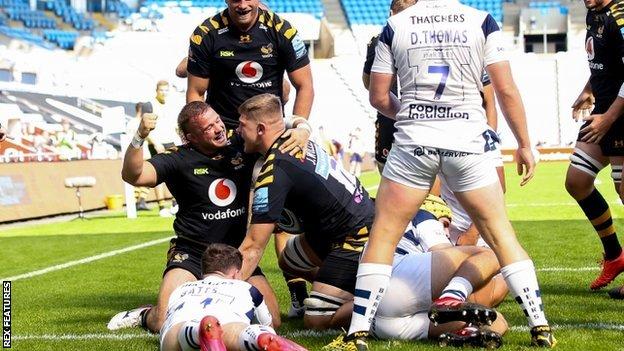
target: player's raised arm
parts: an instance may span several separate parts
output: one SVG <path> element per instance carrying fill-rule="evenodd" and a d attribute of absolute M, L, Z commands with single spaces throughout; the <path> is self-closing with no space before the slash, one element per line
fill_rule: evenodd
<path fill-rule="evenodd" d="M 123 162 L 122 173 L 122 179 L 133 186 L 155 186 L 157 182 L 157 176 L 155 168 L 148 162 L 144 161 L 143 154 L 143 144 L 151 131 L 156 127 L 157 115 L 150 113 L 145 113 L 142 117 L 140 124 L 130 144 L 127 149 Z"/>

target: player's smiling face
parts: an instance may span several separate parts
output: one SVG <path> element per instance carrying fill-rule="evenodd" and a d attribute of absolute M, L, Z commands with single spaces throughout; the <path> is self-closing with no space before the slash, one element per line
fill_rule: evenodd
<path fill-rule="evenodd" d="M 208 151 L 218 149 L 227 145 L 227 130 L 219 115 L 214 110 L 210 109 L 205 113 L 189 120 L 189 127 L 190 133 L 187 134 L 187 139 L 196 147 L 202 151 Z"/>
<path fill-rule="evenodd" d="M 240 29 L 245 30 L 249 29 L 255 22 L 257 18 L 258 14 L 259 0 L 226 0 L 228 11 L 230 17 L 233 21 Z"/>

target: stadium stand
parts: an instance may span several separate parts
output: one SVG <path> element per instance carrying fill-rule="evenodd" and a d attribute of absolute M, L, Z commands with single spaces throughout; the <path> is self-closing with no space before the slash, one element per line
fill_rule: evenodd
<path fill-rule="evenodd" d="M 172 1 L 168 0 L 147 0 L 142 2 L 140 12 L 151 9 L 166 8 L 176 8 L 183 13 L 188 13 L 192 11 L 192 8 L 210 8 L 221 9 L 225 7 L 223 0 L 176 0 Z M 323 7 L 320 0 L 267 0 L 266 3 L 275 13 L 308 13 L 313 15 L 318 19 L 323 18 Z"/>
<path fill-rule="evenodd" d="M 366 24 L 367 25 L 381 25 L 385 24 L 389 11 L 390 0 L 370 0 L 365 2 L 358 0 L 341 0 L 342 5 L 349 22 L 352 25 Z M 469 6 L 477 8 L 489 12 L 498 22 L 502 22 L 503 18 L 502 6 L 503 0 L 462 0 L 461 2 Z"/>

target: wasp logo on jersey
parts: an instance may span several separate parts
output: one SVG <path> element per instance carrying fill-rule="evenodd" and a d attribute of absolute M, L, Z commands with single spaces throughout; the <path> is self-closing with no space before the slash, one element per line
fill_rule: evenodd
<path fill-rule="evenodd" d="M 263 58 L 268 58 L 273 57 L 273 53 L 272 55 L 273 49 L 273 45 L 274 44 L 270 43 L 265 46 L 262 46 L 260 49 Z"/>

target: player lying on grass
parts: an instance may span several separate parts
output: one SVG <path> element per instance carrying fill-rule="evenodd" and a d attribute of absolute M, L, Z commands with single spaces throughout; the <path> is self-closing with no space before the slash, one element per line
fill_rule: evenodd
<path fill-rule="evenodd" d="M 186 283 L 175 289 L 170 297 L 167 312 L 167 316 L 162 328 L 160 342 L 162 351 L 183 351 L 200 349 L 204 351 L 239 351 L 256 350 L 279 351 L 305 351 L 306 349 L 291 341 L 277 335 L 271 326 L 272 317 L 258 289 L 246 282 L 240 280 L 240 271 L 242 264 L 242 255 L 236 248 L 223 244 L 209 244 L 202 257 L 203 280 Z M 255 319 L 260 324 L 250 324 Z"/>
<path fill-rule="evenodd" d="M 460 346 L 466 344 L 483 347 L 490 343 L 495 346 L 501 344 L 501 336 L 507 329 L 507 324 L 502 315 L 486 307 L 496 306 L 503 300 L 507 292 L 505 281 L 492 279 L 500 267 L 494 253 L 488 248 L 472 246 L 454 247 L 447 238 L 447 229 L 450 218 L 450 211 L 439 198 L 429 196 L 406 231 L 396 249 L 391 279 L 387 292 L 378 308 L 370 331 L 379 338 L 392 338 L 412 340 L 439 338 L 443 341 Z M 466 304 L 460 309 L 435 307 L 430 311 L 434 300 L 443 300 L 448 296 L 476 303 Z M 467 316 L 462 316 L 462 311 L 468 311 Z M 434 323 L 430 323 L 429 317 L 433 317 Z"/>

